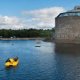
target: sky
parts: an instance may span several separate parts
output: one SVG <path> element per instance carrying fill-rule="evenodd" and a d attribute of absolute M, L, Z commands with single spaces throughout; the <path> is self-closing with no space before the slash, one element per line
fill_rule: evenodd
<path fill-rule="evenodd" d="M 57 14 L 59 14 L 68 10 L 70 10 L 74 8 L 75 7 L 73 6 L 80 5 L 80 0 L 0 0 L 0 29 L 27 29 L 31 28 L 42 29 L 50 29 L 55 27 L 55 17 L 59 15 Z"/>

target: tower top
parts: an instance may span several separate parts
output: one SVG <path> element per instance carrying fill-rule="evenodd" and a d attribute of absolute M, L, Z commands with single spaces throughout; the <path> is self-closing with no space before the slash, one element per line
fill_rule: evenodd
<path fill-rule="evenodd" d="M 80 12 L 80 4 L 79 6 L 75 6 L 72 10 L 66 11 L 69 12 Z"/>
<path fill-rule="evenodd" d="M 74 10 L 80 10 L 80 6 L 76 6 L 75 5 Z"/>

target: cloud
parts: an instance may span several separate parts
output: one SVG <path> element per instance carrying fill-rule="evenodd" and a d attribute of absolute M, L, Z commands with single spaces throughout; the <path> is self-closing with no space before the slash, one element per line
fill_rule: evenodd
<path fill-rule="evenodd" d="M 0 29 L 19 29 L 23 28 L 23 26 L 22 21 L 18 18 L 14 16 L 9 17 L 11 16 L 0 16 Z"/>
<path fill-rule="evenodd" d="M 66 10 L 62 7 L 50 7 L 52 8 L 47 8 L 36 10 L 28 11 L 24 11 L 21 13 L 28 15 L 32 15 L 33 13 L 34 16 L 45 17 L 52 15 L 57 16 L 57 14 L 61 13 L 62 12 Z"/>
<path fill-rule="evenodd" d="M 5 16 L 0 16 L 0 24 L 5 25 L 10 24 L 8 25 L 18 24 L 19 21 L 17 17 L 13 17 Z"/>
<path fill-rule="evenodd" d="M 53 28 L 55 25 L 55 17 L 60 13 L 64 12 L 66 10 L 62 7 L 50 7 L 52 8 L 47 8 L 35 10 L 27 11 L 23 11 L 22 13 L 28 17 L 30 17 L 29 20 L 29 22 L 31 22 L 33 26 L 34 24 L 35 28 L 46 28 L 44 29 L 49 28 Z"/>
<path fill-rule="evenodd" d="M 22 15 L 23 13 L 22 17 L 12 16 L 0 16 L 0 29 L 27 29 L 31 28 L 42 29 L 50 29 L 54 27 L 55 25 L 55 17 L 60 13 L 65 11 L 66 10 L 62 7 L 52 7 L 50 8 L 46 8 L 34 10 L 29 10 L 31 11 L 25 10 L 27 11 L 22 11 Z"/>

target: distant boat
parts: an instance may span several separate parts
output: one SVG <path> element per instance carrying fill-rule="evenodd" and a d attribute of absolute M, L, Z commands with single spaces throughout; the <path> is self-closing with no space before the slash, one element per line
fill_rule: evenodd
<path fill-rule="evenodd" d="M 38 46 L 34 46 L 37 47 L 42 47 L 40 46 L 36 45 Z"/>
<path fill-rule="evenodd" d="M 42 47 L 40 45 L 41 41 L 42 40 L 36 40 L 36 46 L 34 47 Z"/>

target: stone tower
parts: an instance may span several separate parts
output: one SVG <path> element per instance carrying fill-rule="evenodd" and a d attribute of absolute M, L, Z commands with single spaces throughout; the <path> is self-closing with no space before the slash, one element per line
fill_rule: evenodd
<path fill-rule="evenodd" d="M 75 8 L 71 10 L 63 13 L 60 13 L 55 19 L 55 40 L 56 42 L 67 43 L 80 43 L 80 6 L 75 6 L 77 7 L 73 7 Z"/>

